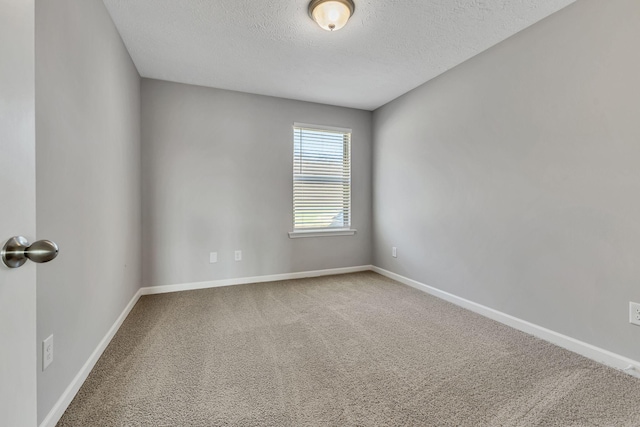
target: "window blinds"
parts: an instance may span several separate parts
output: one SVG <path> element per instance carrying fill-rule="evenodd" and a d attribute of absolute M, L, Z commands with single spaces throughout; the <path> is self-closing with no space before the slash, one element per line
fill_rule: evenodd
<path fill-rule="evenodd" d="M 294 124 L 294 171 L 293 176 L 294 230 L 350 228 L 351 223 L 351 166 L 350 151 L 351 129 L 326 128 L 319 126 Z"/>

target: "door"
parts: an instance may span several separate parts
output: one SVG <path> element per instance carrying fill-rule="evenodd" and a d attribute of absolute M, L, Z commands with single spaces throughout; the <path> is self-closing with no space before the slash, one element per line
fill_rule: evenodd
<path fill-rule="evenodd" d="M 21 234 L 31 241 L 35 240 L 35 162 L 34 25 L 34 0 L 0 0 L 0 249 L 9 238 Z M 36 391 L 37 348 L 36 343 L 36 266 L 30 261 L 20 268 L 8 269 L 0 261 L 0 426 L 35 427 L 37 422 Z"/>

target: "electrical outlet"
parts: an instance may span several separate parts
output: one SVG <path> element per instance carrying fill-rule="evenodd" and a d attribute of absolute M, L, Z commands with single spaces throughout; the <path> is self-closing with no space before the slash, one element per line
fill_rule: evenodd
<path fill-rule="evenodd" d="M 397 258 L 397 249 L 396 247 L 392 247 L 392 257 Z"/>
<path fill-rule="evenodd" d="M 47 369 L 47 368 L 53 361 L 53 334 L 43 341 L 42 357 L 43 365 L 43 371 Z"/>
<path fill-rule="evenodd" d="M 209 262 L 212 263 L 217 263 L 218 259 L 217 252 L 211 252 Z"/>
<path fill-rule="evenodd" d="M 240 250 L 236 250 L 235 253 L 235 261 L 241 261 L 242 259 L 242 251 Z"/>
<path fill-rule="evenodd" d="M 640 304 L 638 303 L 630 302 L 629 305 L 629 322 L 632 324 L 640 326 Z"/>

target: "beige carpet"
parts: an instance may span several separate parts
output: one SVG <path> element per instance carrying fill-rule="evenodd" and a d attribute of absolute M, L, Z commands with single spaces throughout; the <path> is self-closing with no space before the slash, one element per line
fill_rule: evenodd
<path fill-rule="evenodd" d="M 339 276 L 228 287 L 143 297 L 134 308 L 63 417 L 60 426 L 640 426 L 640 381 L 371 272 Z"/>

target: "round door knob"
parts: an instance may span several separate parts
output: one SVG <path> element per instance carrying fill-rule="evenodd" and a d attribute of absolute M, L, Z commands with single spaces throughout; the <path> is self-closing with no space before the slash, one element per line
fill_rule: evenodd
<path fill-rule="evenodd" d="M 7 241 L 2 250 L 1 255 L 3 263 L 10 268 L 17 268 L 23 265 L 27 259 L 37 263 L 44 263 L 55 259 L 58 254 L 59 250 L 58 246 L 54 242 L 47 240 L 41 240 L 29 245 L 28 240 L 21 236 L 15 236 Z"/>

